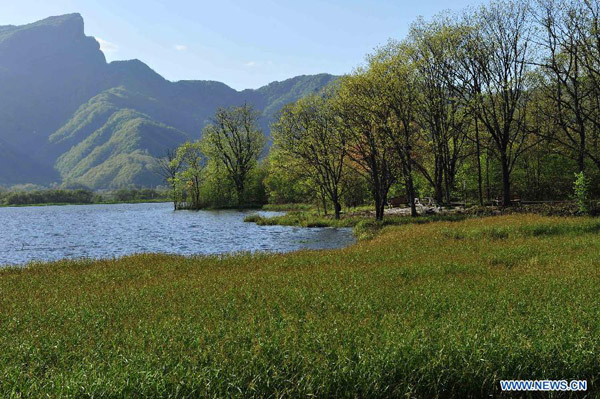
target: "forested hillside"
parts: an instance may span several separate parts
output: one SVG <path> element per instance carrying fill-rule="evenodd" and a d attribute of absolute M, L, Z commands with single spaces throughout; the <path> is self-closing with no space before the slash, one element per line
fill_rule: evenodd
<path fill-rule="evenodd" d="M 98 43 L 94 38 L 85 36 L 83 19 L 78 13 L 45 19 L 29 25 L 0 27 L 0 151 L 0 184 L 34 183 L 43 184 L 66 182 L 83 184 L 92 188 L 107 188 L 131 185 L 160 185 L 160 177 L 152 171 L 153 158 L 189 139 L 198 139 L 204 127 L 218 107 L 251 104 L 261 113 L 260 124 L 266 135 L 276 113 L 286 104 L 322 88 L 335 77 L 329 75 L 301 76 L 281 82 L 275 82 L 257 90 L 237 91 L 220 82 L 204 81 L 190 81 L 170 82 L 139 60 L 122 61 L 107 63 Z"/>

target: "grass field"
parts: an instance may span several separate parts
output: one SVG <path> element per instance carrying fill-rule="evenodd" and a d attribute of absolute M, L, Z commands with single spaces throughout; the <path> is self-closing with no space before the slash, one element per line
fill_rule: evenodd
<path fill-rule="evenodd" d="M 244 255 L 196 258 L 144 255 L 101 261 L 72 261 L 0 271 L 0 397 L 214 398 L 243 397 L 308 397 L 377 398 L 484 397 L 499 394 L 499 379 L 587 379 L 589 397 L 600 396 L 600 221 L 589 218 L 554 218 L 518 215 L 387 227 L 376 237 L 342 250 L 271 255 Z"/>

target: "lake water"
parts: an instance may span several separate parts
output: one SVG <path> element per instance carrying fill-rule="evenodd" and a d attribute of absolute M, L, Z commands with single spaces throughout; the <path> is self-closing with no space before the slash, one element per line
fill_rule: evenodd
<path fill-rule="evenodd" d="M 20 265 L 35 261 L 48 261 L 66 258 L 107 258 L 136 253 L 167 253 L 187 255 L 218 254 L 245 251 L 253 252 L 257 251 L 286 252 L 302 249 L 322 249 L 343 247 L 355 242 L 350 229 L 315 228 L 302 228 L 283 226 L 262 226 L 243 222 L 244 217 L 257 211 L 173 211 L 170 203 L 147 203 L 143 204 L 89 205 L 0 208 L 0 265 Z M 277 214 L 272 212 L 259 212 L 267 216 Z"/>

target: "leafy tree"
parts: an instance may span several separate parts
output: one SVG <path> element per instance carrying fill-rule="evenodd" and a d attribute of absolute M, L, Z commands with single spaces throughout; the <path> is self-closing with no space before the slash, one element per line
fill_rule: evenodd
<path fill-rule="evenodd" d="M 415 97 L 418 104 L 417 119 L 426 135 L 425 140 L 428 144 L 427 152 L 433 157 L 432 167 L 428 168 L 420 162 L 416 165 L 434 189 L 434 196 L 438 203 L 450 202 L 460 164 L 466 155 L 464 150 L 467 140 L 467 132 L 471 121 L 470 114 L 462 103 L 455 98 L 454 89 L 462 82 L 453 80 L 452 72 L 456 67 L 456 49 L 460 44 L 462 37 L 462 29 L 447 18 L 438 18 L 429 23 L 420 20 L 412 26 L 409 40 L 417 74 L 417 84 L 420 95 Z M 476 144 L 480 143 L 476 135 Z"/>
<path fill-rule="evenodd" d="M 310 200 L 309 195 L 312 189 L 307 180 L 306 171 L 299 160 L 291 155 L 274 146 L 270 150 L 265 167 L 266 167 L 266 176 L 264 182 L 266 189 L 269 202 L 275 204 L 298 203 L 307 202 Z"/>
<path fill-rule="evenodd" d="M 544 78 L 540 82 L 544 93 L 548 102 L 548 106 L 538 108 L 547 111 L 543 114 L 560 128 L 552 130 L 549 136 L 543 136 L 559 143 L 567 156 L 572 156 L 576 159 L 579 171 L 583 172 L 585 168 L 585 160 L 588 150 L 591 110 L 595 105 L 591 100 L 594 86 L 589 84 L 583 60 L 585 48 L 581 35 L 583 31 L 581 24 L 585 22 L 581 15 L 586 11 L 580 2 L 561 0 L 557 1 L 543 1 L 539 11 L 539 21 L 543 28 L 541 42 L 545 48 L 545 55 L 540 64 Z"/>
<path fill-rule="evenodd" d="M 239 107 L 222 108 L 217 111 L 212 123 L 205 128 L 202 141 L 204 150 L 208 156 L 220 162 L 226 171 L 228 179 L 234 184 L 236 190 L 238 206 L 244 202 L 244 189 L 250 172 L 256 165 L 259 157 L 264 149 L 266 142 L 265 136 L 257 126 L 258 114 L 251 106 L 247 104 Z"/>
<path fill-rule="evenodd" d="M 359 173 L 363 174 L 369 183 L 375 206 L 375 218 L 379 221 L 383 220 L 385 207 L 390 186 L 397 180 L 397 168 L 398 164 L 397 155 L 390 143 L 386 128 L 391 112 L 388 108 L 381 106 L 381 81 L 368 74 L 366 69 L 358 69 L 354 74 L 340 78 L 337 94 L 334 98 L 335 106 L 349 135 L 349 143 L 348 156 Z M 373 112 L 375 108 L 379 112 Z"/>
<path fill-rule="evenodd" d="M 205 206 L 220 207 L 224 207 L 235 206 L 237 203 L 237 199 L 235 196 L 235 188 L 233 184 L 229 179 L 226 171 L 221 162 L 214 159 L 208 159 L 203 170 L 201 190 L 202 201 Z"/>
<path fill-rule="evenodd" d="M 420 130 L 416 122 L 417 110 L 417 99 L 419 95 L 417 81 L 417 73 L 415 66 L 410 57 L 413 49 L 405 43 L 390 42 L 387 46 L 381 48 L 376 52 L 368 57 L 369 69 L 364 73 L 365 78 L 370 84 L 370 90 L 364 93 L 369 96 L 371 114 L 377 122 L 387 141 L 384 145 L 388 145 L 395 150 L 395 157 L 390 155 L 390 159 L 395 159 L 401 173 L 396 170 L 395 181 L 401 176 L 404 180 L 412 216 L 417 216 L 415 204 L 415 192 L 413 171 L 415 166 L 414 153 Z"/>
<path fill-rule="evenodd" d="M 509 206 L 513 189 L 533 200 L 571 198 L 573 172 L 585 170 L 593 191 L 600 176 L 600 2 L 584 0 L 540 0 L 536 3 L 523 0 L 500 0 L 466 13 L 461 19 L 441 16 L 430 22 L 419 21 L 412 26 L 409 38 L 401 42 L 392 41 L 368 56 L 366 64 L 340 80 L 326 99 L 315 96 L 287 107 L 279 122 L 275 150 L 269 158 L 267 185 L 272 200 L 305 199 L 309 192 L 298 188 L 306 185 L 323 204 L 324 210 L 331 201 L 339 210 L 339 197 L 352 203 L 360 202 L 361 195 L 337 195 L 334 202 L 330 187 L 359 187 L 367 181 L 374 202 L 376 220 L 382 220 L 388 195 L 405 190 L 415 216 L 415 193 L 431 191 L 440 203 L 448 203 L 459 190 L 457 180 L 462 181 L 461 196 L 474 195 L 483 206 L 485 192 L 489 202 L 493 193 L 502 191 L 502 202 Z M 336 158 L 334 170 L 359 173 L 363 179 L 352 177 L 329 179 L 320 169 L 322 160 L 333 166 L 324 155 L 337 154 L 338 133 L 343 134 L 346 151 L 344 159 Z M 586 164 L 598 165 L 595 173 L 590 172 Z"/>
<path fill-rule="evenodd" d="M 301 160 L 310 171 L 310 175 L 320 189 L 322 196 L 333 203 L 335 218 L 339 220 L 341 209 L 341 200 L 345 190 L 344 180 L 346 168 L 345 162 L 348 154 L 348 137 L 347 130 L 340 124 L 339 117 L 335 112 L 329 99 L 318 95 L 312 95 L 298 101 L 284 108 L 281 113 L 280 119 L 273 127 L 274 144 L 283 151 Z"/>
<path fill-rule="evenodd" d="M 163 177 L 164 181 L 168 184 L 171 189 L 171 195 L 174 207 L 174 211 L 178 209 L 178 205 L 181 200 L 179 197 L 176 183 L 177 175 L 181 169 L 182 165 L 181 159 L 177 157 L 177 154 L 175 150 L 167 150 L 164 157 L 157 159 L 157 173 Z"/>
<path fill-rule="evenodd" d="M 175 186 L 188 200 L 185 206 L 192 209 L 200 209 L 202 205 L 201 202 L 201 188 L 203 173 L 203 169 L 205 165 L 206 161 L 200 142 L 186 142 L 179 147 L 176 152 L 176 157 L 174 161 L 181 165 L 181 169 L 177 172 L 175 180 Z"/>
<path fill-rule="evenodd" d="M 532 27 L 528 18 L 530 10 L 528 3 L 519 0 L 515 1 L 497 1 L 483 7 L 473 15 L 468 15 L 463 23 L 465 30 L 463 39 L 457 53 L 457 64 L 454 70 L 453 80 L 461 83 L 454 86 L 458 95 L 478 119 L 490 137 L 491 149 L 500 162 L 502 177 L 502 198 L 505 205 L 511 204 L 511 173 L 519 156 L 527 150 L 526 141 L 528 131 L 525 126 L 528 101 L 527 79 L 532 59 Z"/>

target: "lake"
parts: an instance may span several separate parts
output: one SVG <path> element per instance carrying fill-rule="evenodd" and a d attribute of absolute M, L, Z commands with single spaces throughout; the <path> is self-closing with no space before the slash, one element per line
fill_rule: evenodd
<path fill-rule="evenodd" d="M 303 228 L 284 226 L 262 226 L 243 222 L 244 217 L 257 211 L 222 210 L 218 211 L 173 211 L 171 203 L 145 203 L 141 204 L 82 205 L 0 208 L 0 265 L 21 265 L 34 261 L 49 261 L 67 258 L 111 258 L 136 253 L 165 253 L 187 255 L 220 254 L 247 251 L 287 252 L 302 249 L 322 249 L 343 247 L 355 242 L 350 229 L 317 228 Z M 261 215 L 270 216 L 278 213 L 260 211 Z"/>

